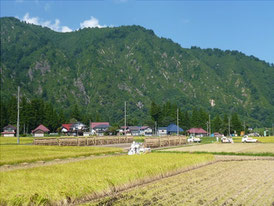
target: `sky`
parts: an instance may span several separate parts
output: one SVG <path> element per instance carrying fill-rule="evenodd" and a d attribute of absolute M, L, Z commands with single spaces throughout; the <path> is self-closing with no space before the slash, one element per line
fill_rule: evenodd
<path fill-rule="evenodd" d="M 68 32 L 87 27 L 115 27 L 123 25 L 139 25 L 154 31 L 157 36 L 171 39 L 185 48 L 196 46 L 203 48 L 218 48 L 224 50 L 238 50 L 248 55 L 252 55 L 260 59 L 270 63 L 274 63 L 274 1 L 270 0 L 266 1 L 246 0 L 239 1 L 235 0 L 214 0 L 210 1 L 204 0 L 158 0 L 90 0 L 78 1 L 68 0 L 64 1 L 60 0 L 53 1 L 39 0 L 1 0 L 1 17 L 12 16 L 29 23 L 37 24 L 48 27 L 59 32 Z"/>

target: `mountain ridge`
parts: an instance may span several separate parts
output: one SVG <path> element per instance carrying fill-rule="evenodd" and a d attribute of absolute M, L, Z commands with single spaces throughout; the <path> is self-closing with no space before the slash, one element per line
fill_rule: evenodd
<path fill-rule="evenodd" d="M 70 110 L 74 104 L 78 104 L 83 111 L 92 115 L 100 114 L 102 118 L 111 121 L 120 121 L 123 117 L 123 102 L 128 101 L 129 106 L 130 118 L 136 118 L 139 123 L 148 118 L 151 100 L 161 104 L 169 100 L 185 110 L 189 110 L 195 107 L 200 107 L 213 114 L 212 115 L 236 112 L 244 119 L 251 122 L 255 126 L 270 125 L 274 120 L 274 66 L 251 56 L 247 56 L 241 52 L 216 49 L 201 49 L 197 47 L 186 49 L 169 39 L 157 37 L 153 31 L 140 26 L 124 26 L 112 28 L 87 28 L 67 33 L 59 33 L 43 27 L 24 23 L 14 18 L 1 18 L 1 98 L 8 99 L 7 90 L 15 96 L 17 85 L 20 85 L 25 96 L 29 98 L 40 97 L 52 103 L 58 108 Z"/>

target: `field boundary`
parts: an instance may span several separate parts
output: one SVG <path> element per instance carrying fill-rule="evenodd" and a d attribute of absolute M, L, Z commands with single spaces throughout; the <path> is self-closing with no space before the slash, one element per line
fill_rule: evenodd
<path fill-rule="evenodd" d="M 257 157 L 241 158 L 237 156 L 237 158 L 233 157 L 229 159 L 222 159 L 222 157 L 219 157 L 212 161 L 204 163 L 190 167 L 169 172 L 165 174 L 158 175 L 149 179 L 145 179 L 132 183 L 116 187 L 112 185 L 110 189 L 106 191 L 100 193 L 96 193 L 77 199 L 72 202 L 69 201 L 71 200 L 67 200 L 67 202 L 61 202 L 61 204 L 77 205 L 87 203 L 91 201 L 94 201 L 103 198 L 107 196 L 111 196 L 113 197 L 122 193 L 123 192 L 133 189 L 136 187 L 140 186 L 144 186 L 151 183 L 167 178 L 182 174 L 191 171 L 205 167 L 211 165 L 218 163 L 224 162 L 243 161 L 274 161 L 274 158 L 270 157 Z"/>
<path fill-rule="evenodd" d="M 133 138 L 132 136 L 126 137 L 122 136 L 119 136 L 115 137 L 89 137 L 69 138 L 36 138 L 33 140 L 33 144 L 35 145 L 50 146 L 88 146 L 103 145 L 114 144 L 127 143 L 131 143 L 133 142 Z"/>
<path fill-rule="evenodd" d="M 157 153 L 179 153 L 196 154 L 206 154 L 221 155 L 225 155 L 242 156 L 262 156 L 274 157 L 274 153 L 267 152 L 263 153 L 259 153 L 245 152 L 247 153 L 241 152 L 215 152 L 199 151 L 191 151 L 193 152 L 187 151 L 165 151 L 161 149 L 162 150 L 158 150 L 154 149 L 156 150 L 152 150 L 152 152 Z M 170 149 L 169 147 L 168 149 Z"/>
<path fill-rule="evenodd" d="M 84 155 L 72 157 L 64 158 L 58 158 L 46 161 L 47 160 L 43 160 L 32 162 L 28 162 L 20 163 L 13 165 L 1 165 L 0 168 L 0 172 L 14 171 L 15 170 L 22 169 L 26 169 L 40 167 L 55 165 L 62 164 L 70 163 L 75 162 L 88 160 L 97 159 L 115 156 L 119 156 L 126 155 L 126 153 L 107 153 L 109 154 L 104 154 L 84 156 Z"/>

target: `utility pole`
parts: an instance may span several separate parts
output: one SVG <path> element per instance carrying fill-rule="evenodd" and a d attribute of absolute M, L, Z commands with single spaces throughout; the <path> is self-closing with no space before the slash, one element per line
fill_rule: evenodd
<path fill-rule="evenodd" d="M 177 136 L 179 136 L 179 109 L 177 107 Z"/>
<path fill-rule="evenodd" d="M 229 137 L 230 135 L 230 116 L 228 119 L 228 124 L 229 128 L 228 126 Z"/>
<path fill-rule="evenodd" d="M 245 120 L 244 123 L 244 135 L 246 130 Z"/>
<path fill-rule="evenodd" d="M 124 114 L 125 118 L 124 116 L 125 122 L 125 126 L 124 131 L 126 137 L 126 126 L 127 124 L 126 115 L 127 117 L 126 112 L 126 100 L 125 103 Z"/>
<path fill-rule="evenodd" d="M 210 113 L 209 115 L 209 137 L 211 134 L 211 128 L 210 117 Z"/>
<path fill-rule="evenodd" d="M 155 136 L 157 136 L 157 122 L 155 120 Z"/>
<path fill-rule="evenodd" d="M 206 122 L 207 128 L 207 135 L 209 135 L 208 125 L 208 121 Z"/>
<path fill-rule="evenodd" d="M 18 85 L 18 93 L 17 100 L 18 98 L 17 110 L 18 108 L 17 117 L 17 144 L 20 144 L 19 129 L 20 114 L 19 115 L 20 109 L 19 111 L 20 96 L 20 88 Z"/>

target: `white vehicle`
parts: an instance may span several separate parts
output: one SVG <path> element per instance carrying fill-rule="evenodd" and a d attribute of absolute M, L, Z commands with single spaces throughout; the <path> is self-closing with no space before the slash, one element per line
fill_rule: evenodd
<path fill-rule="evenodd" d="M 224 143 L 234 143 L 233 139 L 232 138 L 228 138 L 224 136 L 221 138 L 221 142 Z"/>
<path fill-rule="evenodd" d="M 255 143 L 259 141 L 256 139 L 252 139 L 254 138 L 248 137 L 246 134 L 242 139 L 242 143 Z"/>
<path fill-rule="evenodd" d="M 196 142 L 200 143 L 201 141 L 202 140 L 198 137 L 196 137 L 190 136 L 187 141 L 188 141 L 188 143 Z"/>

